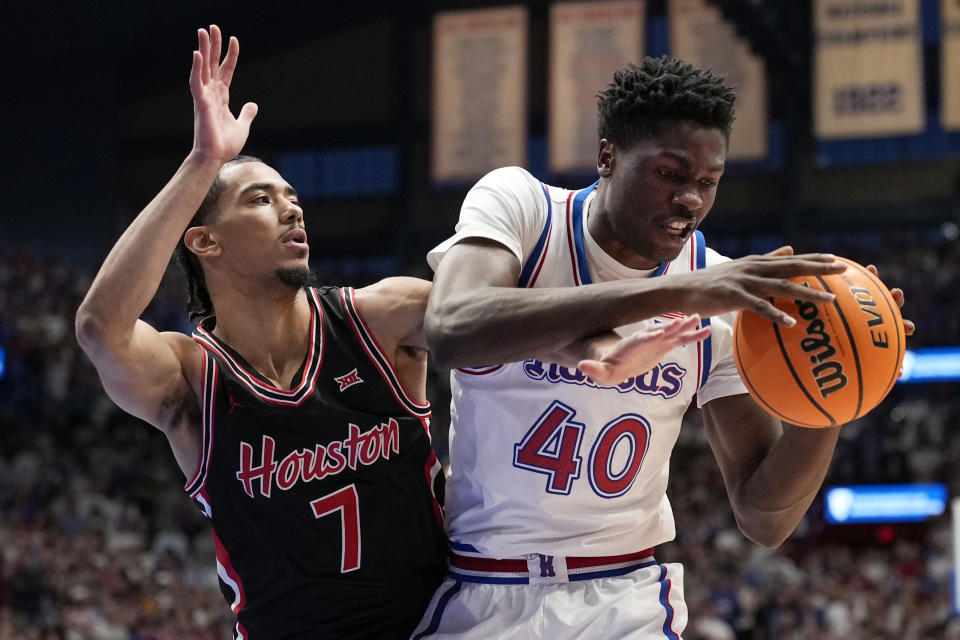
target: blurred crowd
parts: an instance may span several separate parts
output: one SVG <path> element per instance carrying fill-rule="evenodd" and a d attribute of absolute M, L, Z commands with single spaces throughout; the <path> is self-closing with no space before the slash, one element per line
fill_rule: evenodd
<path fill-rule="evenodd" d="M 218 589 L 213 548 L 207 522 L 182 493 L 183 479 L 161 433 L 118 410 L 103 393 L 93 369 L 75 344 L 72 317 L 94 273 L 57 259 L 7 253 L 0 258 L 0 347 L 4 351 L 0 395 L 0 640 L 201 640 L 230 638 L 234 619 Z M 690 618 L 685 640 L 748 640 L 960 638 L 960 621 L 952 616 L 950 600 L 951 551 L 948 514 L 924 525 L 854 529 L 826 525 L 818 498 L 791 540 L 775 552 L 755 546 L 739 534 L 696 412 L 690 412 L 673 458 L 670 494 L 678 524 L 676 541 L 657 548 L 658 561 L 683 563 Z M 949 436 L 960 420 L 960 399 L 955 382 L 936 385 L 899 385 L 878 410 L 845 428 L 827 483 L 936 481 L 950 484 L 950 495 L 960 495 L 960 482 L 953 471 L 960 460 L 960 438 Z M 907 290 L 906 315 L 919 325 L 911 346 L 960 344 L 960 245 L 949 226 L 920 231 L 821 237 L 797 248 L 825 250 L 877 265 L 884 280 Z M 162 329 L 188 331 L 179 278 L 171 272 L 144 316 Z M 449 398 L 445 371 L 433 370 L 429 386 L 434 408 L 434 444 L 444 458 Z M 778 245 L 776 239 L 720 238 L 713 246 L 733 257 Z M 362 285 L 389 273 L 353 268 L 319 273 L 324 283 Z"/>

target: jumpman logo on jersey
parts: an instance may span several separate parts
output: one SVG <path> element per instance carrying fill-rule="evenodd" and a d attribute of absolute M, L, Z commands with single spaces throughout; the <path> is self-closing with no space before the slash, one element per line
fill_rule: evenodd
<path fill-rule="evenodd" d="M 342 392 L 350 387 L 363 382 L 363 381 L 359 376 L 356 368 L 344 375 L 335 378 L 335 381 L 339 383 L 339 391 Z"/>
<path fill-rule="evenodd" d="M 237 402 L 232 394 L 228 392 L 228 396 L 230 404 L 228 411 L 228 415 L 233 413 L 234 409 L 238 408 L 242 408 L 245 406 L 238 402 Z"/>

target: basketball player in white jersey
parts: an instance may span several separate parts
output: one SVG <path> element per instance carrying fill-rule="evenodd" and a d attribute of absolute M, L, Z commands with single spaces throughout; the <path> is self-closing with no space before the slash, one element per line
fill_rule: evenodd
<path fill-rule="evenodd" d="M 829 254 L 794 255 L 791 249 L 730 261 L 707 248 L 697 227 L 711 209 L 724 168 L 733 114 L 734 92 L 716 76 L 675 59 L 647 59 L 619 70 L 599 99 L 599 182 L 577 192 L 545 185 L 521 168 L 503 168 L 486 175 L 466 196 L 455 235 L 427 256 L 436 273 L 426 319 L 428 341 L 438 362 L 455 369 L 452 375 L 451 472 L 447 483 L 446 516 L 452 551 L 448 574 L 412 638 L 472 639 L 679 638 L 687 621 L 681 565 L 657 563 L 652 548 L 675 537 L 675 525 L 667 495 L 669 459 L 685 412 L 694 401 L 703 411 L 708 439 L 720 466 L 737 522 L 746 536 L 763 545 L 777 547 L 793 530 L 822 484 L 840 430 L 786 427 L 759 407 L 746 392 L 732 360 L 732 311 L 747 308 L 787 327 L 795 321 L 765 300 L 774 295 L 823 303 L 833 296 L 790 283 L 789 276 L 837 274 L 845 268 Z M 615 368 L 618 336 L 684 318 L 695 322 L 702 315 L 703 341 L 676 347 L 642 372 Z M 576 340 L 595 336 L 585 352 L 578 352 Z"/>

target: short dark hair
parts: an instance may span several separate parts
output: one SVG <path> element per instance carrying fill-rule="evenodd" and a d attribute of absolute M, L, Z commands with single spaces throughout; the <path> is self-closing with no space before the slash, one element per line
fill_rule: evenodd
<path fill-rule="evenodd" d="M 253 156 L 240 154 L 222 166 L 201 204 L 182 235 L 174 253 L 175 260 L 181 269 L 186 279 L 186 309 L 191 321 L 214 314 L 213 304 L 206 286 L 203 269 L 197 256 L 186 247 L 184 240 L 185 233 L 189 228 L 209 224 L 215 220 L 217 212 L 217 204 L 226 187 L 222 177 L 224 168 L 239 164 L 254 162 L 262 162 L 262 160 Z"/>
<path fill-rule="evenodd" d="M 606 89 L 598 93 L 599 137 L 628 148 L 641 139 L 657 135 L 663 122 L 692 121 L 703 126 L 720 129 L 728 142 L 734 117 L 735 93 L 732 86 L 709 70 L 700 69 L 677 58 L 664 56 L 659 58 L 644 58 L 639 65 L 629 64 L 617 70 Z"/>

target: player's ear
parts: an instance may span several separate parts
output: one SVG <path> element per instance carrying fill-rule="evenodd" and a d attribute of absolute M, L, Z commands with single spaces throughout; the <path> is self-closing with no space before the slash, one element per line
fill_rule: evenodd
<path fill-rule="evenodd" d="M 184 244 L 189 250 L 199 257 L 209 257 L 221 255 L 222 247 L 216 239 L 211 233 L 211 229 L 207 226 L 196 226 L 188 229 L 184 236 Z"/>
<path fill-rule="evenodd" d="M 615 158 L 615 146 L 612 142 L 604 138 L 600 140 L 599 147 L 597 165 L 597 169 L 599 176 L 607 178 L 612 174 Z"/>

